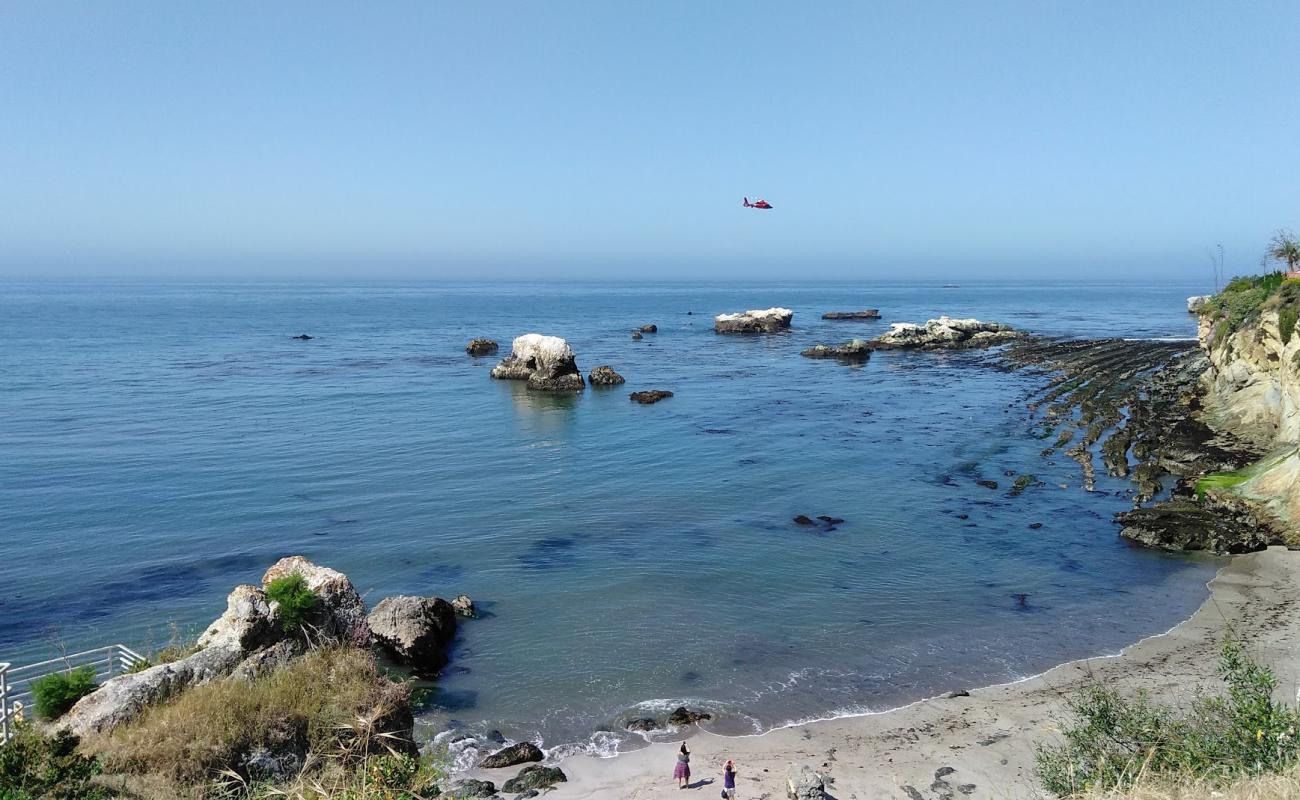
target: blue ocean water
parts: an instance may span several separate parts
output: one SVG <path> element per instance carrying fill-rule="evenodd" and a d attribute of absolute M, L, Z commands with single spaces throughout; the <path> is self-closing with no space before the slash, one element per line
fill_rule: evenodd
<path fill-rule="evenodd" d="M 227 592 L 283 555 L 299 553 L 346 572 L 372 603 L 391 593 L 471 594 L 491 616 L 465 625 L 424 718 L 433 730 L 454 724 L 557 744 L 582 743 L 631 714 L 691 701 L 720 713 L 713 729 L 738 733 L 794 720 L 891 706 L 951 688 L 1014 679 L 1071 658 L 1110 652 L 1183 620 L 1201 602 L 1218 561 L 1135 550 L 1119 540 L 1111 515 L 1129 506 L 1123 481 L 1100 478 L 1098 492 L 1084 492 L 1073 460 L 1042 458 L 1024 403 L 1042 378 L 987 368 L 983 353 L 881 353 L 857 368 L 798 356 L 804 346 L 882 332 L 889 321 L 921 321 L 940 314 L 998 319 L 1038 333 L 1073 336 L 1193 337 L 1183 301 L 1205 285 L 1057 283 L 899 284 L 774 284 L 96 283 L 0 283 L 0 661 L 48 658 L 51 643 L 161 645 L 169 620 L 194 631 L 221 612 Z M 487 376 L 494 359 L 465 356 L 466 340 L 487 335 L 503 343 L 530 330 L 568 338 L 584 370 L 608 363 L 629 379 L 625 387 L 549 397 Z M 712 314 L 773 305 L 795 309 L 792 331 L 759 337 L 715 336 Z M 822 311 L 880 307 L 882 322 L 823 322 Z M 1006 471 L 1036 473 L 1047 485 L 1008 498 Z M 844 517 L 833 533 L 794 526 L 795 514 Z M 630 403 L 628 391 L 667 388 L 677 395 L 652 407 Z M 629 331 L 652 321 L 660 331 L 633 342 Z M 998 492 L 976 485 L 982 477 L 1002 482 Z"/>

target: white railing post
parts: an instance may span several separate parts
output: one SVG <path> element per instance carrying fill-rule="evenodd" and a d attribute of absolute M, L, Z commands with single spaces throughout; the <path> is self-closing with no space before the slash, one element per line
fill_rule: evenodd
<path fill-rule="evenodd" d="M 10 737 L 10 712 L 7 676 L 10 665 L 9 663 L 0 663 L 0 745 L 7 743 Z"/>

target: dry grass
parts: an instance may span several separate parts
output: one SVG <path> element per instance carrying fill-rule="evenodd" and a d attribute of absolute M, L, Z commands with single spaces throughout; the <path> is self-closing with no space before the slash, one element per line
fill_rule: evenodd
<path fill-rule="evenodd" d="M 1144 783 L 1124 793 L 1091 793 L 1080 796 L 1085 800 L 1300 800 L 1300 773 L 1293 771 L 1285 774 L 1264 776 L 1240 780 L 1227 786 L 1218 788 L 1196 781 L 1189 781 L 1171 784 Z"/>
<path fill-rule="evenodd" d="M 136 721 L 84 742 L 85 748 L 100 758 L 109 772 L 145 775 L 189 787 L 209 786 L 228 777 L 238 758 L 253 748 L 287 740 L 305 743 L 316 765 L 328 758 L 338 759 L 355 751 L 358 740 L 365 739 L 365 751 L 376 722 L 407 701 L 407 688 L 389 681 L 380 673 L 372 653 L 356 648 L 333 648 L 313 651 L 254 681 L 222 680 L 187 690 L 170 701 L 152 708 Z"/>

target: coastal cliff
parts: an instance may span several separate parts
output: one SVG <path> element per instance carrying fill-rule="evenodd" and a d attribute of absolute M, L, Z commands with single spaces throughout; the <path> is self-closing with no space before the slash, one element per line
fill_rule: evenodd
<path fill-rule="evenodd" d="M 1300 533 L 1300 337 L 1296 336 L 1297 311 L 1300 307 L 1300 280 L 1286 280 L 1277 274 L 1254 278 L 1236 279 L 1200 310 L 1199 339 L 1210 365 L 1200 378 L 1204 421 L 1215 431 L 1241 439 L 1266 454 L 1254 463 L 1234 471 L 1206 475 L 1196 484 L 1200 496 L 1234 497 L 1247 501 L 1263 522 L 1289 541 Z"/>

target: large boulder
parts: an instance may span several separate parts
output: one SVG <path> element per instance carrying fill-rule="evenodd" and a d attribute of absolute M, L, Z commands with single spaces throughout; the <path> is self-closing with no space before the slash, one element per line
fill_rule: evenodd
<path fill-rule="evenodd" d="M 544 756 L 541 750 L 534 744 L 530 742 L 520 742 L 497 751 L 484 758 L 480 763 L 480 767 L 486 769 L 494 769 L 508 767 L 530 762 L 539 762 L 543 760 Z"/>
<path fill-rule="evenodd" d="M 576 363 L 573 351 L 563 338 L 530 333 L 516 338 L 512 344 L 512 353 L 491 370 L 491 377 L 506 380 L 525 380 L 529 389 L 548 391 L 577 391 L 585 388 L 585 383 Z"/>
<path fill-rule="evenodd" d="M 448 662 L 443 649 L 454 635 L 456 627 L 456 613 L 452 605 L 443 599 L 434 597 L 396 596 L 381 601 L 369 615 L 368 624 L 376 642 L 397 659 L 410 666 L 417 674 L 432 675 Z"/>
<path fill-rule="evenodd" d="M 668 719 L 669 724 L 676 726 L 682 726 L 696 723 L 700 721 L 710 720 L 712 716 L 708 713 L 690 709 L 684 706 L 676 708 L 669 716 Z"/>
<path fill-rule="evenodd" d="M 263 588 L 276 579 L 292 575 L 301 575 L 305 584 L 318 598 L 317 606 L 309 620 L 315 636 L 324 636 L 344 643 L 365 644 L 370 638 L 364 602 L 346 575 L 330 568 L 319 566 L 301 556 L 290 556 L 282 559 L 267 570 L 262 579 Z"/>
<path fill-rule="evenodd" d="M 1003 323 L 982 321 L 975 319 L 956 319 L 943 316 L 923 324 L 907 323 L 892 323 L 888 332 L 868 342 L 873 349 L 920 349 L 924 350 L 982 348 L 1004 343 L 1025 335 Z"/>
<path fill-rule="evenodd" d="M 753 310 L 715 316 L 715 333 L 758 333 L 773 332 L 790 327 L 793 311 L 779 306 L 762 310 Z"/>
<path fill-rule="evenodd" d="M 791 765 L 787 773 L 787 799 L 792 800 L 826 800 L 825 783 L 823 776 L 806 765 L 802 766 Z"/>
<path fill-rule="evenodd" d="M 818 344 L 813 347 L 801 351 L 801 355 L 808 358 L 835 359 L 846 361 L 860 361 L 867 360 L 871 353 L 871 347 L 869 343 L 861 339 L 854 339 L 839 345 L 830 345 Z"/>
<path fill-rule="evenodd" d="M 228 595 L 226 611 L 201 634 L 197 643 L 201 648 L 223 643 L 244 651 L 250 651 L 272 643 L 280 638 L 282 633 L 278 624 L 278 614 L 271 606 L 262 588 L 249 585 L 239 585 Z"/>

